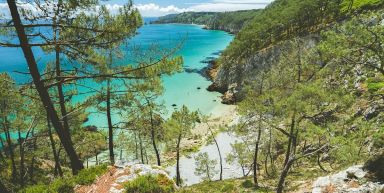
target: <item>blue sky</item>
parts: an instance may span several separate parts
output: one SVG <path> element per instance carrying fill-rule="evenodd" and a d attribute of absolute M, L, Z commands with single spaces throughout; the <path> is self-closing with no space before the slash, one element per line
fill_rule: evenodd
<path fill-rule="evenodd" d="M 138 9 L 139 9 L 143 16 L 160 16 L 173 13 L 179 13 L 187 11 L 220 11 L 218 12 L 226 11 L 230 11 L 252 9 L 256 9 L 263 8 L 274 0 L 134 0 L 134 3 Z M 110 0 L 105 3 L 113 6 L 125 4 L 126 0 Z"/>
<path fill-rule="evenodd" d="M 263 8 L 274 0 L 133 0 L 136 8 L 141 12 L 142 16 L 147 17 L 156 17 L 176 13 L 180 13 L 190 11 L 198 12 L 203 11 L 218 12 L 231 11 L 253 9 L 258 9 Z M 117 11 L 128 0 L 99 0 L 104 4 L 112 11 Z M 4 0 L 0 0 L 0 16 L 9 16 L 9 10 L 7 5 Z M 24 1 L 23 6 L 23 7 L 32 11 L 36 11 L 36 6 L 33 5 L 32 1 L 20 0 L 20 3 Z"/>

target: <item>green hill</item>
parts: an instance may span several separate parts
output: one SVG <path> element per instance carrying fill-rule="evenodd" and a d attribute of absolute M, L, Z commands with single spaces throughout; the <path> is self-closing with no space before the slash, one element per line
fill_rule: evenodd
<path fill-rule="evenodd" d="M 173 23 L 177 23 L 194 24 L 205 25 L 207 29 L 221 30 L 226 31 L 232 33 L 238 33 L 246 24 L 260 13 L 260 10 L 244 10 L 246 11 L 225 12 L 221 13 L 213 12 L 189 12 L 178 14 L 173 14 L 161 17 L 157 21 L 151 22 L 156 24 Z"/>

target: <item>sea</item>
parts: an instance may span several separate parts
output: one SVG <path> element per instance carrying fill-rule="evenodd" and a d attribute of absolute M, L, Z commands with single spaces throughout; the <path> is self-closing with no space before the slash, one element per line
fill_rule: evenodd
<path fill-rule="evenodd" d="M 173 111 L 184 105 L 193 110 L 197 110 L 204 114 L 208 115 L 219 116 L 221 112 L 225 109 L 225 105 L 221 104 L 220 93 L 214 92 L 208 92 L 206 89 L 212 82 L 202 75 L 200 71 L 208 65 L 205 61 L 219 56 L 222 51 L 227 47 L 232 40 L 233 36 L 223 31 L 207 30 L 198 25 L 174 24 L 151 24 L 149 23 L 157 18 L 144 18 L 145 24 L 138 30 L 138 34 L 131 39 L 127 40 L 127 44 L 122 49 L 122 57 L 116 62 L 123 66 L 125 63 L 137 61 L 132 54 L 132 51 L 138 49 L 147 50 L 155 45 L 159 48 L 165 48 L 162 50 L 169 50 L 181 44 L 180 48 L 174 55 L 183 57 L 184 63 L 183 65 L 184 71 L 168 76 L 163 76 L 162 81 L 164 89 L 164 94 L 157 99 L 158 103 L 163 104 L 165 108 L 164 115 L 166 117 L 170 115 Z M 21 74 L 18 72 L 28 72 L 27 64 L 20 48 L 8 48 L 0 47 L 0 72 L 8 72 L 17 84 L 24 84 L 32 81 L 30 75 Z M 99 128 L 105 128 L 107 125 L 107 119 L 104 113 L 91 113 L 88 120 L 83 126 L 93 125 Z M 33 48 L 38 64 L 40 72 L 43 72 L 47 64 L 53 60 L 53 55 L 44 53 L 40 48 Z M 76 103 L 86 100 L 91 95 L 82 95 L 73 98 L 71 102 Z M 113 116 L 113 122 L 116 123 L 124 119 L 116 112 Z M 89 82 L 87 85 L 97 88 L 102 86 L 96 83 Z M 13 138 L 17 136 L 16 133 L 12 133 Z M 89 111 L 94 111 L 94 109 L 89 109 Z M 1 137 L 5 138 L 2 133 Z M 116 81 L 115 84 L 120 84 Z"/>

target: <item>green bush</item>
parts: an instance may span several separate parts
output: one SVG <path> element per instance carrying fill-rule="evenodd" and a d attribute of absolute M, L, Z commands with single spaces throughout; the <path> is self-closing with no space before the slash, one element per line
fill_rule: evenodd
<path fill-rule="evenodd" d="M 54 180 L 51 184 L 47 185 L 41 184 L 30 186 L 28 187 L 23 190 L 19 191 L 21 193 L 74 193 L 74 182 L 68 179 L 60 179 L 62 178 Z"/>
<path fill-rule="evenodd" d="M 28 187 L 25 189 L 19 192 L 22 193 L 50 193 L 53 191 L 50 191 L 48 187 L 45 185 L 44 185 L 38 184 L 40 185 L 35 185 Z"/>
<path fill-rule="evenodd" d="M 369 171 L 369 173 L 372 175 L 370 176 L 374 181 L 384 182 L 384 153 L 381 154 L 376 156 L 370 159 L 365 163 L 364 168 Z"/>
<path fill-rule="evenodd" d="M 96 180 L 97 176 L 99 176 L 103 174 L 107 171 L 107 165 L 101 165 L 99 166 L 93 167 L 86 169 L 80 171 L 78 175 L 74 178 L 74 183 L 76 184 L 83 185 L 87 185 L 91 184 Z"/>
<path fill-rule="evenodd" d="M 235 189 L 235 185 L 231 183 L 229 183 L 225 184 L 221 189 L 221 192 L 233 192 Z"/>
<path fill-rule="evenodd" d="M 384 88 L 384 82 L 379 82 L 375 83 L 369 83 L 368 86 L 368 90 L 371 92 L 375 92 L 381 89 L 382 88 Z"/>
<path fill-rule="evenodd" d="M 48 185 L 42 184 L 35 185 L 28 187 L 21 191 L 19 192 L 24 193 L 74 193 L 74 186 L 78 184 L 81 185 L 87 185 L 91 184 L 95 181 L 96 177 L 101 175 L 105 173 L 107 169 L 107 165 L 101 165 L 99 166 L 98 166 L 82 170 L 81 170 L 77 176 L 71 176 L 72 178 L 68 177 L 55 179 L 55 180 Z"/>
<path fill-rule="evenodd" d="M 58 179 L 53 182 L 52 185 L 48 185 L 48 188 L 52 188 L 50 192 L 61 193 L 74 193 L 74 184 L 72 180 L 67 179 L 63 178 L 64 179 Z"/>
<path fill-rule="evenodd" d="M 242 187 L 247 188 L 252 188 L 254 185 L 252 181 L 250 180 L 244 180 L 246 181 L 242 182 Z"/>
<path fill-rule="evenodd" d="M 175 192 L 174 184 L 172 180 L 169 180 L 166 176 L 162 175 L 153 176 L 151 175 L 147 175 L 145 176 L 140 176 L 134 180 L 126 183 L 124 186 L 127 193 L 168 193 Z"/>

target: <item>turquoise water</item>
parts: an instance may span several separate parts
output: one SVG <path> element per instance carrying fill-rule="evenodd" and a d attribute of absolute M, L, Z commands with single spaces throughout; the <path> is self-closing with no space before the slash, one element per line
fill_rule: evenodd
<path fill-rule="evenodd" d="M 199 70 L 206 66 L 202 61 L 209 57 L 216 56 L 214 53 L 221 51 L 229 44 L 233 37 L 227 33 L 220 31 L 215 31 L 203 30 L 200 26 L 194 25 L 168 24 L 163 25 L 145 25 L 139 29 L 139 34 L 130 41 L 128 47 L 125 51 L 127 52 L 126 57 L 117 63 L 123 63 L 128 61 L 132 61 L 128 53 L 133 46 L 139 46 L 144 49 L 153 44 L 166 48 L 171 48 L 178 44 L 182 40 L 186 39 L 181 50 L 175 54 L 183 56 L 185 68 Z M 210 92 L 205 90 L 211 82 L 197 73 L 182 72 L 171 76 L 167 76 L 162 78 L 165 90 L 164 94 L 158 101 L 163 102 L 167 110 L 167 115 L 171 114 L 174 109 L 171 105 L 176 104 L 178 108 L 184 105 L 193 110 L 199 110 L 205 114 L 211 114 L 218 115 L 224 106 L 220 102 L 220 93 Z M 16 81 L 20 84 L 30 81 L 30 77 L 14 73 L 14 71 L 28 71 L 24 58 L 20 49 L 12 48 L 0 48 L 0 72 L 9 72 Z M 99 127 L 105 127 L 107 122 L 105 116 L 96 113 L 90 115 L 87 125 L 95 125 Z M 44 54 L 41 50 L 35 49 L 36 59 L 37 57 L 39 65 L 41 72 L 45 65 L 52 57 Z M 74 98 L 74 101 L 80 101 L 85 99 L 86 95 Z M 113 121 L 118 122 L 121 118 L 116 114 Z M 97 86 L 95 83 L 91 85 Z"/>

